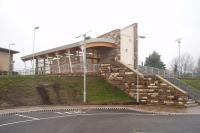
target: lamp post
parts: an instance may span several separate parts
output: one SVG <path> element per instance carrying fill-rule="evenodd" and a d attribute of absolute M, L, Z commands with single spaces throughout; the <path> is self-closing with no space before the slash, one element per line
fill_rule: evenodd
<path fill-rule="evenodd" d="M 82 44 L 83 56 L 83 68 L 84 76 L 83 74 L 84 78 L 84 83 L 83 81 L 84 86 L 83 97 L 83 102 L 86 103 L 86 75 L 87 71 L 86 73 L 87 69 L 87 65 L 86 54 L 86 40 L 88 39 L 87 34 L 88 33 L 92 31 L 90 31 L 88 32 L 83 34 L 75 38 L 78 38 L 82 36 L 84 39 L 83 46 Z"/>
<path fill-rule="evenodd" d="M 139 77 L 137 72 L 137 84 L 136 89 L 137 95 L 136 100 L 139 105 Z M 147 37 L 143 36 L 139 36 L 138 35 L 137 40 L 139 40 L 139 38 L 143 39 Z M 139 68 L 137 63 L 137 69 L 139 73 Z M 138 53 L 139 53 L 139 52 L 138 51 Z"/>
<path fill-rule="evenodd" d="M 39 30 L 39 27 L 34 27 L 34 31 L 33 42 L 33 52 L 32 56 L 33 54 L 32 63 L 33 74 L 35 74 L 34 61 L 34 57 L 35 43 L 35 32 L 38 28 Z"/>
<path fill-rule="evenodd" d="M 137 72 L 136 86 L 136 100 L 139 105 L 139 86 L 138 88 L 139 82 L 139 77 Z M 138 42 L 139 38 L 143 39 L 147 37 L 145 36 L 137 36 L 136 39 Z M 121 34 L 121 35 L 130 39 L 131 39 L 131 36 L 129 35 Z M 138 71 L 138 65 L 137 63 L 137 68 L 136 68 Z M 133 69 L 135 69 L 134 66 L 133 64 Z M 138 51 L 137 50 L 137 52 L 138 52 Z M 138 62 L 138 61 L 137 60 L 137 62 Z"/>
<path fill-rule="evenodd" d="M 180 77 L 181 66 L 181 62 L 180 51 L 180 46 L 182 38 L 178 38 L 175 40 L 178 44 L 178 54 L 179 58 L 178 56 L 179 63 L 178 66 L 179 64 L 178 68 L 179 72 L 178 70 L 178 77 Z"/>
<path fill-rule="evenodd" d="M 9 63 L 8 67 L 9 65 L 8 75 L 12 74 L 11 75 L 13 74 L 10 73 L 11 69 L 11 60 L 10 47 L 11 45 L 15 45 L 16 44 L 13 43 L 9 44 Z"/>
<path fill-rule="evenodd" d="M 137 37 L 142 39 L 146 38 L 146 36 L 139 36 Z"/>

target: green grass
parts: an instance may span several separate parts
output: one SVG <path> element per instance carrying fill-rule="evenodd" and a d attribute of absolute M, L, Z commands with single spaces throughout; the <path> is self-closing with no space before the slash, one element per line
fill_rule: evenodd
<path fill-rule="evenodd" d="M 87 90 L 88 96 L 88 102 L 94 104 L 109 104 L 124 103 L 133 102 L 133 99 L 131 98 L 126 94 L 122 91 L 117 88 L 114 87 L 109 84 L 104 80 L 98 78 L 94 78 L 90 79 L 89 77 L 88 84 L 88 92 Z"/>
<path fill-rule="evenodd" d="M 48 84 L 48 87 L 46 89 L 46 93 L 48 94 L 51 104 L 59 104 L 72 105 L 83 104 L 83 77 L 68 77 L 46 76 L 15 76 L 9 77 L 5 76 L 0 78 L 0 107 L 25 106 L 39 105 L 42 104 L 42 99 L 37 90 L 36 87 L 41 84 Z M 122 91 L 116 88 L 109 84 L 104 80 L 100 78 L 96 77 L 87 77 L 87 104 L 125 104 L 134 102 L 134 99 L 129 96 Z M 53 87 L 56 83 L 59 85 L 58 90 L 58 94 Z"/>
<path fill-rule="evenodd" d="M 191 86 L 199 90 L 200 90 L 200 79 L 182 79 L 180 80 Z"/>

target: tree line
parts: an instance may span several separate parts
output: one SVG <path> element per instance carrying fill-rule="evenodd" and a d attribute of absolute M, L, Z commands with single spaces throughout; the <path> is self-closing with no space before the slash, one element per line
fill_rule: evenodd
<path fill-rule="evenodd" d="M 187 53 L 180 55 L 180 65 L 179 62 L 179 57 L 177 57 L 173 58 L 170 64 L 171 70 L 173 70 L 174 73 L 178 75 L 179 74 L 185 76 L 189 74 L 199 74 L 200 76 L 200 57 L 199 57 L 196 62 L 193 57 L 189 54 Z M 161 69 L 166 69 L 166 65 L 161 59 L 161 55 L 159 55 L 156 51 L 152 51 L 154 52 L 147 57 L 146 57 L 145 61 L 144 66 L 153 67 Z"/>
<path fill-rule="evenodd" d="M 193 57 L 190 54 L 186 53 L 184 55 L 183 53 L 180 57 L 180 65 L 179 62 L 179 57 L 175 57 L 171 62 L 170 66 L 174 73 L 178 74 L 179 73 L 184 76 L 188 74 L 194 74 L 192 73 L 200 74 L 200 56 L 197 60 L 196 62 Z"/>

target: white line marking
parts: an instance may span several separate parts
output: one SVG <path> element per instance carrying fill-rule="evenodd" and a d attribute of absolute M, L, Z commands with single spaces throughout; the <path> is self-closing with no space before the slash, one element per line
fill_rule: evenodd
<path fill-rule="evenodd" d="M 78 111 L 74 111 L 74 113 L 79 114 L 83 114 L 87 112 L 83 112 L 79 110 Z"/>
<path fill-rule="evenodd" d="M 19 114 L 16 114 L 16 116 L 18 116 L 31 119 L 35 120 L 39 120 L 39 118 L 32 117 Z"/>
<path fill-rule="evenodd" d="M 65 113 L 57 112 L 53 112 L 61 115 L 63 115 Z"/>
<path fill-rule="evenodd" d="M 36 119 L 30 119 L 32 120 L 27 120 L 14 122 L 2 124 L 1 123 L 0 127 L 11 125 L 17 124 L 20 123 L 24 123 L 29 122 L 36 121 Z M 50 119 L 61 118 L 71 116 L 76 116 L 74 115 L 66 115 L 62 116 L 57 116 L 53 117 L 41 118 L 37 120 L 46 120 Z"/>
<path fill-rule="evenodd" d="M 32 119 L 30 120 L 20 121 L 8 123 L 2 124 L 1 123 L 0 127 L 11 125 L 19 123 L 23 123 L 27 122 L 36 121 Z"/>
<path fill-rule="evenodd" d="M 67 114 L 74 114 L 71 112 L 64 112 Z"/>
<path fill-rule="evenodd" d="M 83 112 L 78 110 L 79 111 L 75 111 L 65 112 L 67 114 L 83 114 L 87 112 Z"/>

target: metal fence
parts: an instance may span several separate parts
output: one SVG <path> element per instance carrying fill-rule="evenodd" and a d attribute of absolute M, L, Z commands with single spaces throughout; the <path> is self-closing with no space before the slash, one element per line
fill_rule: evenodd
<path fill-rule="evenodd" d="M 72 63 L 71 68 L 69 64 L 64 64 L 60 65 L 60 69 L 58 66 L 59 65 L 52 65 L 44 67 L 39 67 L 35 69 L 35 72 L 32 68 L 26 69 L 17 70 L 18 74 L 21 75 L 33 75 L 37 74 L 37 75 L 54 74 L 61 74 L 78 73 L 82 73 L 83 71 L 83 64 L 73 64 Z M 87 64 L 87 72 L 90 73 L 96 73 L 98 72 L 99 64 Z"/>
<path fill-rule="evenodd" d="M 18 75 L 34 75 L 34 72 L 32 68 L 25 68 L 27 69 L 23 69 L 19 70 L 19 68 L 17 71 Z"/>
<path fill-rule="evenodd" d="M 138 66 L 138 71 L 144 74 L 155 74 L 159 75 L 163 77 L 171 77 L 169 78 L 174 77 L 175 77 L 175 75 L 172 71 L 161 69 L 156 68 L 152 67 L 144 66 Z"/>
<path fill-rule="evenodd" d="M 187 73 L 185 74 L 180 74 L 180 77 L 185 78 L 200 78 L 200 74 L 198 73 Z"/>
<path fill-rule="evenodd" d="M 178 74 L 177 72 L 176 75 L 173 71 L 161 69 L 156 68 L 147 66 L 143 66 L 139 65 L 138 67 L 138 71 L 144 74 L 156 74 L 161 76 L 165 78 L 179 77 L 182 78 L 200 78 L 200 74 L 196 73 L 187 73 L 183 74 L 183 73 Z"/>
<path fill-rule="evenodd" d="M 175 74 L 171 71 L 162 69 L 154 68 L 155 67 L 142 66 L 138 66 L 138 71 L 139 71 L 144 74 L 156 74 L 161 76 L 176 86 L 185 91 L 188 93 L 189 98 L 191 98 L 198 102 L 199 104 L 200 102 L 200 91 L 193 87 L 186 84 L 179 80 Z M 187 77 L 192 78 L 196 77 L 198 76 L 192 75 L 187 75 Z M 183 77 L 183 75 L 178 75 L 181 77 Z M 185 74 L 184 76 L 186 76 Z"/>
<path fill-rule="evenodd" d="M 15 71 L 8 72 L 10 71 L 0 71 L 0 75 L 15 75 L 19 73 Z"/>

